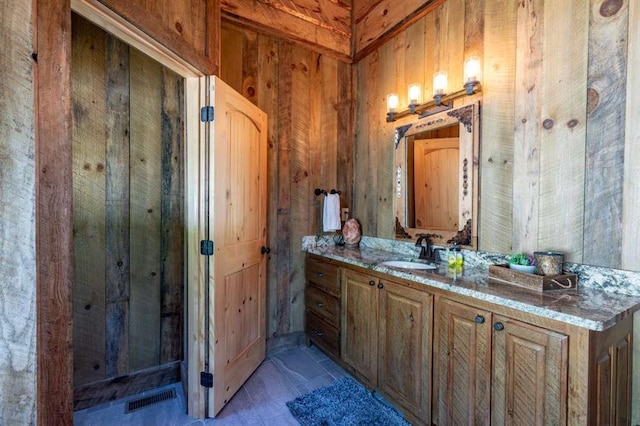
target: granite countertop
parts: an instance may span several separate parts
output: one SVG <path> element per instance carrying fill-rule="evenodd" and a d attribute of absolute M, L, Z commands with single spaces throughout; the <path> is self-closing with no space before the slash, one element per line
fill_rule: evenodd
<path fill-rule="evenodd" d="M 472 297 L 496 304 L 592 330 L 599 331 L 607 329 L 640 308 L 640 297 L 611 292 L 578 286 L 577 290 L 553 290 L 542 292 L 537 292 L 506 284 L 488 281 L 488 267 L 482 265 L 463 268 L 463 274 L 456 276 L 448 275 L 446 264 L 438 264 L 438 269 L 426 270 L 412 270 L 388 267 L 378 264 L 383 261 L 394 260 L 412 261 L 416 259 L 401 253 L 396 253 L 368 247 L 348 248 L 337 246 L 323 246 L 321 247 L 304 247 L 304 251 L 349 264 L 409 280 L 429 286 Z"/>

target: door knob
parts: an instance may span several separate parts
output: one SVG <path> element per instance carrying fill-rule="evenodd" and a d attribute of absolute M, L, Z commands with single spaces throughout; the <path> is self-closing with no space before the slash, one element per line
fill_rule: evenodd
<path fill-rule="evenodd" d="M 481 315 L 477 315 L 475 318 L 475 323 L 479 324 L 483 324 L 485 322 L 485 318 Z"/>
<path fill-rule="evenodd" d="M 504 330 L 504 326 L 503 323 L 499 322 L 496 322 L 493 326 L 494 330 L 496 331 L 500 331 Z"/>
<path fill-rule="evenodd" d="M 270 253 L 270 248 L 268 247 L 262 246 L 261 248 L 261 252 L 262 254 L 266 254 Z"/>

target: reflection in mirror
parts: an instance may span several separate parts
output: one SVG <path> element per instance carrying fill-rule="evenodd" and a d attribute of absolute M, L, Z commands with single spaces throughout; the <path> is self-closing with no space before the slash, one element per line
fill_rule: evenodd
<path fill-rule="evenodd" d="M 479 101 L 422 118 L 407 125 L 397 128 L 395 141 L 396 149 L 395 195 L 396 203 L 396 238 L 414 238 L 418 234 L 430 233 L 435 244 L 446 245 L 454 242 L 472 248 L 477 248 L 478 193 L 479 111 Z"/>

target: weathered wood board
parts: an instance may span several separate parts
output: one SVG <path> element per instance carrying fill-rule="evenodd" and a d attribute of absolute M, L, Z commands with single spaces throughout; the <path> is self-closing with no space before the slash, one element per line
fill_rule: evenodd
<path fill-rule="evenodd" d="M 182 78 L 74 14 L 72 47 L 73 55 L 73 165 L 75 268 L 74 292 L 75 368 L 75 386 L 117 377 L 182 359 L 183 342 L 184 234 L 184 166 L 183 97 Z"/>

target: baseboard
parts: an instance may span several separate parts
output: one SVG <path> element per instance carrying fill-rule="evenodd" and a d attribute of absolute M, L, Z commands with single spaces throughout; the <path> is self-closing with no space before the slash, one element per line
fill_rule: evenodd
<path fill-rule="evenodd" d="M 88 384 L 74 387 L 74 411 L 79 410 L 114 401 L 160 387 L 181 381 L 181 362 L 177 361 L 160 366 L 138 371 L 127 375 L 95 382 Z"/>
<path fill-rule="evenodd" d="M 280 352 L 287 350 L 294 349 L 307 344 L 307 340 L 306 335 L 304 331 L 289 333 L 284 335 L 268 338 L 266 344 L 266 348 L 267 356 Z"/>

